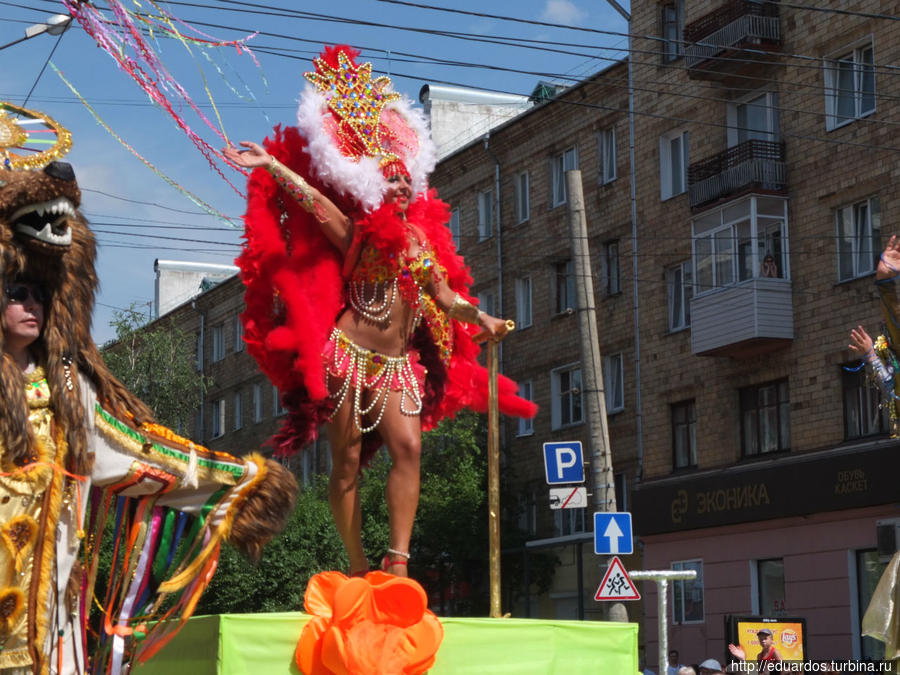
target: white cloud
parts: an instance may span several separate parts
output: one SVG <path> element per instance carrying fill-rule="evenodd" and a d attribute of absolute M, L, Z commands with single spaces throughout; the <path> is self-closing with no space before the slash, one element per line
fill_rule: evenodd
<path fill-rule="evenodd" d="M 578 7 L 570 0 L 547 0 L 541 16 L 542 20 L 549 22 L 570 25 L 574 25 L 586 17 L 586 12 Z"/>

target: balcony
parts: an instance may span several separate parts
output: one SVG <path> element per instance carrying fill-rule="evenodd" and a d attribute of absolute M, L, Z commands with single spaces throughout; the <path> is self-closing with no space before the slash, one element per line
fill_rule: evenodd
<path fill-rule="evenodd" d="M 731 0 L 720 8 L 686 25 L 684 29 L 685 51 L 685 64 L 691 77 L 708 78 L 719 78 L 733 74 L 742 74 L 757 63 L 769 61 L 777 57 L 781 43 L 781 35 L 778 5 L 747 0 Z"/>
<path fill-rule="evenodd" d="M 689 201 L 692 210 L 720 199 L 734 197 L 750 191 L 759 191 L 784 194 L 786 190 L 785 169 L 785 147 L 783 142 L 773 142 L 753 139 L 746 141 L 704 160 L 690 165 L 688 172 Z"/>
<path fill-rule="evenodd" d="M 754 278 L 743 282 L 694 297 L 691 302 L 691 346 L 693 354 L 704 356 L 727 356 L 740 359 L 783 348 L 791 343 L 794 337 L 792 303 L 792 285 L 790 279 L 778 278 Z"/>

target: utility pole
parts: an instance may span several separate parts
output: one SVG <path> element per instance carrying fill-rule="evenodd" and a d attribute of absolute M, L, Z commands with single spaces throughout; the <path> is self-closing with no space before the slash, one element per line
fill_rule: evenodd
<path fill-rule="evenodd" d="M 595 301 L 581 174 L 579 170 L 568 170 L 566 174 L 566 181 L 575 284 L 579 330 L 581 339 L 583 399 L 591 449 L 591 466 L 593 497 L 596 511 L 616 511 L 616 504 L 606 410 L 605 392 L 597 327 Z"/>

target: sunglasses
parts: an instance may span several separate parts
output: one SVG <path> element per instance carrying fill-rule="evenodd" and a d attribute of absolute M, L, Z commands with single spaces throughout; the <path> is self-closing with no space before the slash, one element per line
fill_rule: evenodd
<path fill-rule="evenodd" d="M 34 285 L 19 283 L 5 288 L 5 292 L 8 299 L 13 302 L 24 303 L 30 297 L 36 302 L 40 304 L 45 304 L 49 299 L 49 295 L 45 289 L 38 285 Z"/>

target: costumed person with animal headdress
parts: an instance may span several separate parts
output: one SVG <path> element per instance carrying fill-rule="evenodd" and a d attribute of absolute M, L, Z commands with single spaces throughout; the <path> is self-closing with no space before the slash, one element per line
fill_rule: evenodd
<path fill-rule="evenodd" d="M 0 106 L 0 234 L 0 317 L 0 582 L 0 673 L 43 673 L 125 672 L 129 658 L 148 659 L 191 614 L 215 570 L 221 541 L 229 541 L 252 558 L 258 558 L 265 543 L 281 530 L 294 502 L 297 487 L 292 475 L 276 463 L 254 454 L 241 459 L 201 447 L 152 422 L 152 412 L 110 374 L 89 334 L 96 285 L 94 237 L 79 211 L 80 192 L 71 166 L 55 160 L 69 148 L 68 134 L 47 117 L 6 103 Z M 90 632 L 97 651 L 88 655 L 87 616 L 95 603 L 100 543 L 108 523 L 113 527 L 115 542 L 100 626 Z M 29 121 L 54 126 L 61 138 L 53 152 L 21 157 L 13 151 L 29 135 Z"/>
<path fill-rule="evenodd" d="M 225 148 L 225 155 L 238 166 L 257 169 L 250 178 L 245 247 L 238 261 L 246 287 L 244 323 L 248 349 L 282 394 L 290 416 L 276 440 L 282 452 L 296 452 L 315 437 L 318 427 L 326 422 L 333 467 L 328 488 L 333 517 L 349 557 L 351 575 L 366 573 L 369 565 L 362 546 L 358 472 L 383 442 L 393 463 L 385 490 L 390 522 L 390 543 L 381 568 L 406 577 L 411 534 L 419 496 L 421 433 L 464 407 L 482 411 L 487 409 L 487 371 L 476 362 L 475 334 L 500 339 L 511 324 L 477 309 L 468 293 L 471 275 L 455 251 L 448 227 L 449 209 L 426 184 L 437 157 L 424 117 L 393 89 L 388 77 L 371 78 L 372 63 L 356 64 L 357 50 L 342 46 L 326 49 L 306 76 L 310 83 L 301 94 L 297 128 L 277 128 L 264 147 L 243 141 L 244 150 Z M 505 413 L 530 418 L 536 411 L 534 404 L 516 396 L 516 383 L 500 378 L 500 408 Z"/>

